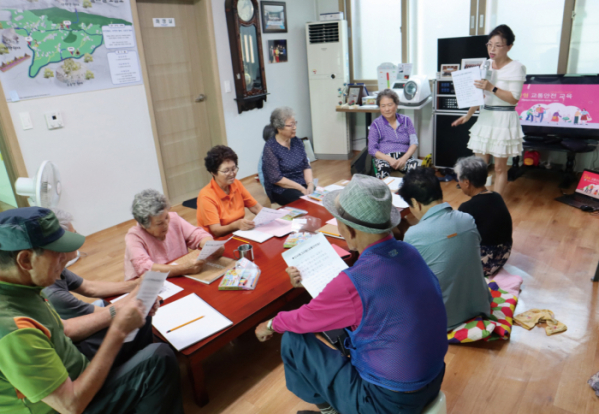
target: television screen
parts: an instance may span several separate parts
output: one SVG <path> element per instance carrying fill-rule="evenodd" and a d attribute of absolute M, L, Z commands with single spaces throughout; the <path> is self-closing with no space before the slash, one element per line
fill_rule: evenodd
<path fill-rule="evenodd" d="M 585 169 L 575 191 L 579 193 L 599 199 L 599 174 Z"/>
<path fill-rule="evenodd" d="M 595 84 L 524 84 L 521 97 L 516 108 L 519 115 L 522 126 L 542 127 L 573 128 L 583 130 L 599 130 L 599 85 Z M 595 131 L 589 135 L 594 135 L 598 132 Z"/>

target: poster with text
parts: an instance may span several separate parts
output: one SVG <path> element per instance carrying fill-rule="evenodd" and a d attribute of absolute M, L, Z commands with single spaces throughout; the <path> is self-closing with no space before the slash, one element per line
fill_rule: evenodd
<path fill-rule="evenodd" d="M 7 101 L 12 102 L 19 100 L 45 97 L 141 84 L 142 79 L 130 4 L 129 0 L 2 0 L 0 4 L 0 78 Z"/>
<path fill-rule="evenodd" d="M 586 129 L 599 129 L 599 85 L 546 85 L 524 84 L 521 98 L 516 108 L 522 125 L 543 126 L 549 126 Z"/>

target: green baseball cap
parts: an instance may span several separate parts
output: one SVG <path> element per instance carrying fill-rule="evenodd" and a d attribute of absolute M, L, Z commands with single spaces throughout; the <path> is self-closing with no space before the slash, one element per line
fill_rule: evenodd
<path fill-rule="evenodd" d="M 85 240 L 84 236 L 66 231 L 61 227 L 58 220 L 53 212 L 49 209 L 38 207 L 27 207 L 10 210 L 0 213 L 0 251 L 14 251 L 25 250 L 35 248 L 41 248 L 58 252 L 73 252 L 80 248 L 83 244 Z"/>

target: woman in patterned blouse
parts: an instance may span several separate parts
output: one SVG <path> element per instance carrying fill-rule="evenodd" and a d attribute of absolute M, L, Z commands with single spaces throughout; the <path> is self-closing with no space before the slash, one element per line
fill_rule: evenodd
<path fill-rule="evenodd" d="M 302 141 L 296 137 L 297 123 L 292 109 L 287 107 L 274 109 L 270 118 L 270 124 L 274 135 L 266 142 L 263 152 L 263 162 L 262 166 L 264 177 L 264 188 L 271 201 L 283 205 L 293 202 L 304 195 L 311 194 L 314 190 L 312 172 Z"/>

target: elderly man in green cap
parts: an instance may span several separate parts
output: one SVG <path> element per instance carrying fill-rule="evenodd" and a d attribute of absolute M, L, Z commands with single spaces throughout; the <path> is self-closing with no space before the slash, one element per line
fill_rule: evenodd
<path fill-rule="evenodd" d="M 322 203 L 338 222 L 339 230 L 351 249 L 359 252 L 360 256 L 355 264 L 338 275 L 308 304 L 294 311 L 278 313 L 276 317 L 256 327 L 256 335 L 261 342 L 270 339 L 275 332 L 283 334 L 281 349 L 288 389 L 303 400 L 316 405 L 322 414 L 421 413 L 424 407 L 438 396 L 445 369 L 444 358 L 447 351 L 446 316 L 438 281 L 415 248 L 393 238 L 391 231 L 400 221 L 399 211 L 392 206 L 392 196 L 389 189 L 380 179 L 356 174 L 345 188 L 326 195 Z M 343 345 L 348 351 L 350 358 L 319 341 L 313 333 L 345 328 L 347 335 Z M 287 268 L 292 284 L 301 288 L 301 276 L 296 268 Z"/>
<path fill-rule="evenodd" d="M 113 366 L 113 362 L 128 334 L 145 323 L 143 304 L 137 300 L 129 301 L 115 313 L 103 343 L 91 363 L 65 335 L 62 321 L 51 306 L 41 295 L 42 289 L 54 283 L 60 276 L 69 253 L 81 248 L 85 237 L 62 229 L 54 213 L 45 208 L 29 207 L 0 212 L 0 413 L 22 414 L 68 413 L 127 413 L 132 412 L 165 413 L 183 413 L 179 384 L 178 364 L 172 351 L 166 344 L 150 344 L 121 366 Z M 76 337 L 89 335 L 89 327 L 79 323 L 72 334 Z"/>

